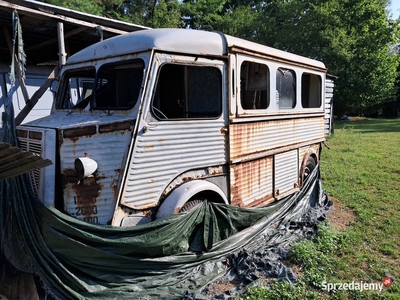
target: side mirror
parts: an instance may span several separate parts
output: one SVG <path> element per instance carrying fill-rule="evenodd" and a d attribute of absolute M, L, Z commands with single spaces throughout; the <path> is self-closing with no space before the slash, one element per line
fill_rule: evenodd
<path fill-rule="evenodd" d="M 60 79 L 53 79 L 51 82 L 50 87 L 50 91 L 54 93 L 56 93 L 58 88 L 59 80 Z"/>

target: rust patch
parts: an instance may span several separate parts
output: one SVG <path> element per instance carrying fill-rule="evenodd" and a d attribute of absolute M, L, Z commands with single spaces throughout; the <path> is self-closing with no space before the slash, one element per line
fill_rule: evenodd
<path fill-rule="evenodd" d="M 173 214 L 178 214 L 180 211 L 182 207 L 178 207 L 174 210 Z"/>
<path fill-rule="evenodd" d="M 75 207 L 73 212 L 71 212 L 71 215 L 79 219 L 82 219 L 87 222 L 96 224 L 100 222 L 99 221 L 97 216 L 98 210 L 96 203 L 97 199 L 100 195 L 103 189 L 102 185 L 98 183 L 95 177 L 88 177 L 80 180 L 76 173 L 75 169 L 64 169 L 62 173 L 64 175 L 62 180 L 63 190 L 66 191 L 70 190 L 73 194 L 74 203 Z"/>
<path fill-rule="evenodd" d="M 16 132 L 18 137 L 27 138 L 28 132 L 26 130 L 22 130 L 18 129 Z"/>
<path fill-rule="evenodd" d="M 267 195 L 267 196 L 261 199 L 256 200 L 250 203 L 246 206 L 244 207 L 263 207 L 275 201 L 275 199 L 272 194 L 271 195 Z"/>
<path fill-rule="evenodd" d="M 224 173 L 223 167 L 221 166 L 217 167 L 209 167 L 208 170 L 208 175 L 220 175 Z"/>
<path fill-rule="evenodd" d="M 72 190 L 73 190 L 75 194 L 74 198 L 75 210 L 75 216 L 79 218 L 79 217 L 83 217 L 84 221 L 92 223 L 98 223 L 97 215 L 98 211 L 96 203 L 97 199 L 101 193 L 102 189 L 101 185 L 97 183 L 94 177 L 89 177 L 84 179 L 72 186 Z"/>
<path fill-rule="evenodd" d="M 74 169 L 64 169 L 62 172 L 63 175 L 67 177 L 66 180 L 68 182 L 76 182 L 78 179 L 78 175 L 77 177 L 76 170 Z M 69 177 L 73 177 L 72 181 L 67 178 Z"/>
<path fill-rule="evenodd" d="M 230 147 L 231 155 L 231 159 L 236 160 L 240 158 L 257 155 L 259 158 L 263 154 L 267 156 L 296 149 L 302 146 L 320 142 L 324 140 L 323 131 L 323 117 L 316 117 L 314 118 L 306 118 L 263 121 L 232 124 L 229 131 L 229 137 L 231 141 Z M 315 130 L 316 127 L 322 130 Z"/>
<path fill-rule="evenodd" d="M 231 168 L 232 179 L 231 186 L 231 193 L 232 205 L 243 207 L 251 207 L 264 205 L 272 199 L 273 201 L 273 174 L 272 176 L 273 156 L 261 159 L 232 165 Z"/>
<path fill-rule="evenodd" d="M 97 181 L 99 179 L 106 179 L 107 177 L 105 173 L 101 173 L 100 175 L 99 172 L 96 176 Z"/>
<path fill-rule="evenodd" d="M 42 132 L 29 131 L 29 138 L 31 139 L 38 140 L 42 140 Z"/>
<path fill-rule="evenodd" d="M 184 183 L 188 182 L 192 180 L 190 177 L 182 177 L 182 183 Z"/>
<path fill-rule="evenodd" d="M 228 133 L 228 128 L 225 126 L 223 126 L 223 128 L 222 126 L 220 130 L 221 134 L 223 134 L 224 135 Z"/>
<path fill-rule="evenodd" d="M 131 121 L 125 121 L 127 122 L 114 123 L 110 124 L 102 125 L 99 126 L 99 133 L 106 133 L 118 131 L 130 131 L 132 126 L 133 126 L 133 122 Z"/>
<path fill-rule="evenodd" d="M 92 125 L 94 126 L 79 127 L 77 128 L 67 129 L 63 131 L 63 137 L 66 138 L 71 139 L 72 141 L 76 141 L 80 138 L 78 137 L 89 136 L 96 134 L 97 132 L 96 126 Z"/>
<path fill-rule="evenodd" d="M 117 199 L 119 191 L 118 186 L 118 181 L 117 179 L 113 179 L 112 183 L 111 184 L 111 188 L 113 192 L 114 199 Z"/>

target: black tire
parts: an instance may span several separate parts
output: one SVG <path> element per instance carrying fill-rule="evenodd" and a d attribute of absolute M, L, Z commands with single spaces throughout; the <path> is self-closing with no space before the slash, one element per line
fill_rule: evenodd
<path fill-rule="evenodd" d="M 303 175 L 303 184 L 306 180 L 310 175 L 315 168 L 317 164 L 314 158 L 310 156 L 307 160 L 306 164 L 304 168 Z"/>
<path fill-rule="evenodd" d="M 203 203 L 206 200 L 202 198 L 195 198 L 197 199 L 193 199 L 186 202 L 179 211 L 179 213 L 185 212 L 187 213 L 193 210 Z"/>

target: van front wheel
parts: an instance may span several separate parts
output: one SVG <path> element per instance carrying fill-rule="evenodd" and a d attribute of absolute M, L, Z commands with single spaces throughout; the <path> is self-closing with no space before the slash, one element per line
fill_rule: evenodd
<path fill-rule="evenodd" d="M 195 209 L 203 203 L 203 202 L 207 200 L 204 198 L 194 198 L 194 199 L 187 201 L 182 207 L 179 211 L 179 213 L 183 213 L 183 212 L 187 213 Z"/>

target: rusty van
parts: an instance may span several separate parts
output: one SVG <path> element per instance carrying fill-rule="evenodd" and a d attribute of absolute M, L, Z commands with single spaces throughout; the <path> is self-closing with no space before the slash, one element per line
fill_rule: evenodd
<path fill-rule="evenodd" d="M 97 224 L 111 224 L 115 226 L 133 226 L 189 210 L 204 200 L 244 207 L 264 206 L 300 190 L 304 181 L 320 160 L 321 144 L 324 140 L 324 96 L 326 69 L 322 62 L 219 33 L 184 29 L 148 29 L 111 38 L 88 47 L 69 58 L 62 69 L 54 102 L 50 115 L 18 127 L 17 134 L 21 148 L 38 154 L 53 161 L 51 166 L 32 172 L 29 176 L 31 189 L 45 205 L 52 206 L 80 220 Z"/>

